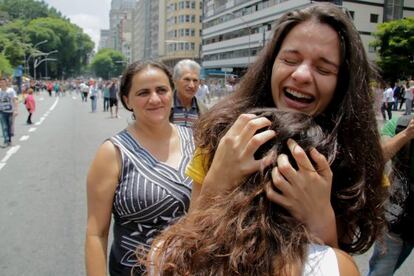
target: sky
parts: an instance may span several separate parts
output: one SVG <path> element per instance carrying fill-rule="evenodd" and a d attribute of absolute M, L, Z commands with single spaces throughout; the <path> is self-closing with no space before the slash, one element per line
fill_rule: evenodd
<path fill-rule="evenodd" d="M 111 0 L 42 0 L 50 6 L 52 6 L 62 13 L 65 16 L 69 18 L 71 22 L 77 25 L 83 29 L 84 33 L 88 34 L 92 39 L 95 43 L 95 51 L 99 43 L 100 29 L 109 29 L 109 15 Z"/>

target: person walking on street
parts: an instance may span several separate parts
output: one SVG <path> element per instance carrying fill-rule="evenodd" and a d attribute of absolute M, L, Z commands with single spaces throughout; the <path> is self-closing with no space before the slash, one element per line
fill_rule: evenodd
<path fill-rule="evenodd" d="M 401 88 L 399 84 L 399 82 L 395 82 L 393 89 L 393 95 L 394 101 L 393 110 L 396 111 L 398 110 L 398 104 L 400 100 L 401 96 Z"/>
<path fill-rule="evenodd" d="M 405 85 L 403 85 L 404 95 L 406 107 L 404 114 L 405 115 L 411 115 L 412 109 L 412 104 L 414 97 L 414 82 L 412 79 L 411 81 L 407 81 Z"/>
<path fill-rule="evenodd" d="M 202 102 L 206 104 L 206 103 L 210 103 L 210 93 L 208 85 L 206 83 L 205 79 L 200 79 L 200 84 L 198 90 L 196 94 L 197 99 L 201 100 Z"/>
<path fill-rule="evenodd" d="M 79 86 L 80 87 L 82 102 L 87 102 L 88 95 L 89 91 L 89 86 L 83 81 L 82 81 Z"/>
<path fill-rule="evenodd" d="M 386 121 L 386 113 L 385 113 L 386 111 L 388 116 L 388 120 L 392 120 L 392 109 L 394 102 L 393 94 L 393 90 L 390 85 L 391 84 L 387 83 L 386 88 L 383 93 L 383 97 L 382 102 L 381 111 L 383 118 L 384 121 Z"/>
<path fill-rule="evenodd" d="M 117 96 L 118 90 L 118 86 L 115 79 L 113 79 L 111 84 L 109 88 L 109 94 L 110 100 L 109 104 L 111 116 L 111 118 L 118 118 L 118 100 Z M 114 108 L 115 110 L 112 109 Z"/>
<path fill-rule="evenodd" d="M 103 84 L 103 90 L 102 88 L 103 94 L 103 111 L 105 112 L 109 111 L 110 97 L 110 91 L 109 93 L 110 86 L 110 82 L 108 81 Z"/>
<path fill-rule="evenodd" d="M 4 142 L 3 147 L 7 147 L 12 145 L 12 138 L 14 134 L 13 128 L 13 124 L 14 118 L 18 113 L 18 99 L 15 91 L 12 87 L 8 87 L 8 80 L 4 78 L 0 80 L 0 120 Z"/>
<path fill-rule="evenodd" d="M 90 85 L 89 91 L 89 95 L 91 102 L 91 112 L 94 113 L 96 112 L 97 107 L 98 91 L 97 83 L 95 82 Z"/>
<path fill-rule="evenodd" d="M 178 62 L 175 66 L 173 72 L 173 77 L 176 89 L 174 93 L 173 103 L 171 108 L 170 121 L 176 124 L 187 127 L 192 127 L 194 123 L 199 117 L 199 116 L 207 111 L 207 107 L 196 96 L 199 87 L 200 77 L 200 72 L 201 68 L 199 64 L 192 60 L 186 59 Z"/>
<path fill-rule="evenodd" d="M 408 257 L 414 247 L 414 144 L 414 120 L 412 115 L 404 115 L 399 118 L 394 118 L 386 123 L 381 131 L 383 138 L 382 148 L 385 162 L 392 159 L 392 167 L 389 184 L 390 195 L 386 207 L 386 216 L 388 224 L 388 231 L 383 234 L 374 245 L 374 250 L 369 261 L 369 269 L 368 276 L 386 276 L 393 275 L 400 267 Z"/>
<path fill-rule="evenodd" d="M 28 115 L 26 122 L 28 125 L 33 124 L 32 120 L 32 116 L 35 111 L 35 100 L 33 94 L 33 89 L 29 88 L 28 90 L 28 94 L 27 95 L 24 102 L 25 104 L 25 106 L 29 114 Z"/>

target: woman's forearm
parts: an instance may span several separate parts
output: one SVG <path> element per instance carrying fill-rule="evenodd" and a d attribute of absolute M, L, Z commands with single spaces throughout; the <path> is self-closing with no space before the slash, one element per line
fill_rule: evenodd
<path fill-rule="evenodd" d="M 107 257 L 106 259 L 107 251 L 107 238 L 97 237 L 99 236 L 93 236 L 87 235 L 85 245 L 86 275 L 91 276 L 107 276 Z"/>

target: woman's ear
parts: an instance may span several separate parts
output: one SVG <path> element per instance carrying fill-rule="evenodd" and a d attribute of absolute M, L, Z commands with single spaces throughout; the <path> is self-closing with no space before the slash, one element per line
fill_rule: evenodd
<path fill-rule="evenodd" d="M 129 100 L 127 96 L 123 95 L 122 97 L 124 101 L 124 102 L 128 108 L 128 109 L 132 109 L 129 104 Z"/>

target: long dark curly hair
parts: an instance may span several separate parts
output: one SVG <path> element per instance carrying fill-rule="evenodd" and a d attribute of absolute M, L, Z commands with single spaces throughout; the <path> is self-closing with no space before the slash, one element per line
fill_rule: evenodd
<path fill-rule="evenodd" d="M 243 183 L 230 193 L 216 197 L 207 208 L 193 213 L 169 228 L 154 241 L 154 253 L 157 257 L 153 258 L 154 263 L 148 264 L 149 269 L 155 265 L 160 275 L 292 275 L 292 268 L 304 263 L 307 250 L 307 245 L 311 242 L 316 242 L 303 223 L 292 217 L 288 211 L 268 200 L 265 191 L 265 185 L 269 185 L 271 178 L 271 170 L 277 163 L 251 175 Z M 285 142 L 291 137 L 308 153 L 313 147 L 333 161 L 335 157 L 335 141 L 325 134 L 320 126 L 316 124 L 313 118 L 303 113 L 291 111 L 281 111 L 274 108 L 268 108 L 250 111 L 254 114 L 267 117 L 273 124 L 268 128 L 278 131 L 277 137 L 261 146 L 258 151 L 258 158 L 262 158 L 271 151 L 287 154 L 294 166 L 296 164 Z"/>
<path fill-rule="evenodd" d="M 235 93 L 217 104 L 199 120 L 195 127 L 195 144 L 212 158 L 220 140 L 238 116 L 252 108 L 265 107 L 275 107 L 271 92 L 271 81 L 273 64 L 285 37 L 297 25 L 310 20 L 314 20 L 328 25 L 337 32 L 340 42 L 341 64 L 339 69 L 337 86 L 332 100 L 324 112 L 316 116 L 316 120 L 321 127 L 332 135 L 332 139 L 337 141 L 337 155 L 330 169 L 334 171 L 331 200 L 337 218 L 339 247 L 348 253 L 362 253 L 369 249 L 383 227 L 384 219 L 383 199 L 385 190 L 381 187 L 384 165 L 375 113 L 373 108 L 374 102 L 369 84 L 370 78 L 378 76 L 368 61 L 360 37 L 351 20 L 339 7 L 328 3 L 318 3 L 283 15 L 275 27 L 272 39 L 262 51 L 243 77 Z"/>

